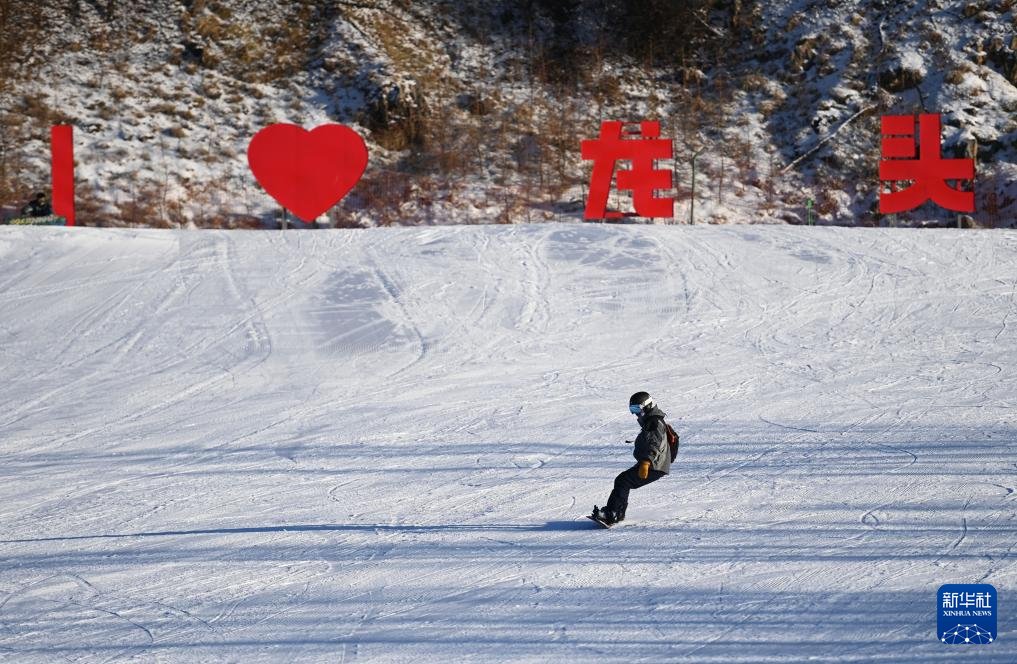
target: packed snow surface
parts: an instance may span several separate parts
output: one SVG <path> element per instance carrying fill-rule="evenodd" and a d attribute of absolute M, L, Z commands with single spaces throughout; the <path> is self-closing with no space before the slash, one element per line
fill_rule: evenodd
<path fill-rule="evenodd" d="M 1017 233 L 816 228 L 543 225 L 252 233 L 0 228 L 0 660 L 12 662 L 582 662 L 1017 661 L 1017 520 Z M 626 409 L 629 393 L 646 388 L 683 436 L 672 475 L 633 494 L 627 522 L 609 531 L 582 517 L 607 498 L 614 475 L 628 466 L 637 424 Z M 992 583 L 999 592 L 999 633 L 991 646 L 943 645 L 936 635 L 936 591 L 942 583 Z"/>

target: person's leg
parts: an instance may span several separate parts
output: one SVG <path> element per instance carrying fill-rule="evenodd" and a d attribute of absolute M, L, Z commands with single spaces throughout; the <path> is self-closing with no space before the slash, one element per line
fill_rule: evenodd
<path fill-rule="evenodd" d="M 613 489 L 609 497 L 605 510 L 615 516 L 615 518 L 624 513 L 628 501 L 629 493 L 632 487 L 632 478 L 638 479 L 636 468 L 629 468 L 618 475 L 615 479 Z"/>
<path fill-rule="evenodd" d="M 614 514 L 616 520 L 620 521 L 625 518 L 630 490 L 642 487 L 655 481 L 664 476 L 663 472 L 650 469 L 647 479 L 639 479 L 638 474 L 638 464 L 620 473 L 616 478 L 614 486 L 605 509 Z"/>

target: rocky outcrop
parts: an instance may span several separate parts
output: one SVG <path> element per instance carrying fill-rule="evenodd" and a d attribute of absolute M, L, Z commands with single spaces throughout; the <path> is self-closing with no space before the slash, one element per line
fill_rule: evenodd
<path fill-rule="evenodd" d="M 386 149 L 399 150 L 422 144 L 425 138 L 424 128 L 428 112 L 424 94 L 414 82 L 409 81 L 378 88 L 369 96 L 360 122 L 370 130 L 372 140 Z"/>
<path fill-rule="evenodd" d="M 881 88 L 890 92 L 898 92 L 916 88 L 925 80 L 926 70 L 924 62 L 912 52 L 906 55 L 898 55 L 889 60 L 878 72 L 878 83 Z"/>

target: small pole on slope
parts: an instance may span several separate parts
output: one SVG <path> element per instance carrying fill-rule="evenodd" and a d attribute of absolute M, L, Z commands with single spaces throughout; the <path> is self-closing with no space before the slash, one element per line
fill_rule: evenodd
<path fill-rule="evenodd" d="M 807 201 L 807 225 L 811 226 L 814 225 L 813 207 L 814 203 L 813 199 L 809 198 Z"/>
<path fill-rule="evenodd" d="M 690 226 L 694 224 L 695 187 L 696 181 L 696 159 L 707 149 L 704 147 L 694 153 L 692 159 L 691 195 L 690 204 L 690 211 L 689 220 Z"/>

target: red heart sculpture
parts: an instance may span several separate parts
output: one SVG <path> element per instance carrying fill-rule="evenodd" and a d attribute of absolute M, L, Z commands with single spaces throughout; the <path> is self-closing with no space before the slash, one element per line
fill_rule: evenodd
<path fill-rule="evenodd" d="M 368 154 L 365 142 L 355 131 L 343 125 L 323 125 L 309 132 L 298 126 L 290 124 L 275 124 L 264 128 L 255 135 L 248 146 L 248 160 L 251 171 L 261 186 L 281 205 L 306 222 L 313 221 L 340 201 L 360 179 L 367 165 Z"/>

